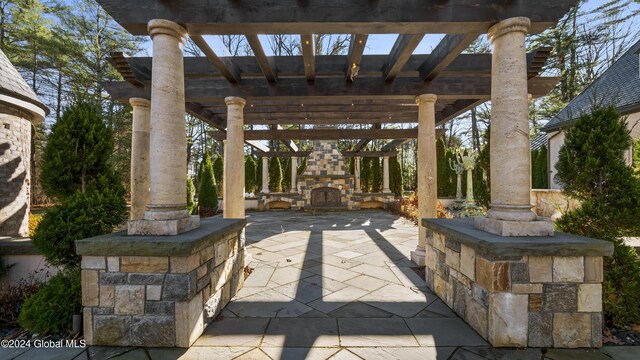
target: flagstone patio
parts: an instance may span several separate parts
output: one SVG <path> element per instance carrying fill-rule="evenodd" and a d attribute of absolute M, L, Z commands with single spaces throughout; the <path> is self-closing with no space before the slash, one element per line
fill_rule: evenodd
<path fill-rule="evenodd" d="M 369 211 L 319 213 L 307 212 L 272 212 L 248 214 L 246 232 L 247 249 L 253 254 L 252 273 L 245 281 L 244 286 L 191 348 L 122 348 L 92 347 L 88 349 L 0 349 L 0 358 L 31 359 L 146 359 L 418 359 L 542 359 L 542 349 L 494 349 L 432 293 L 412 268 L 408 255 L 417 242 L 417 227 L 408 221 L 385 211 Z M 640 359 L 640 347 L 606 347 L 600 350 L 550 350 L 544 354 L 546 359 Z"/>

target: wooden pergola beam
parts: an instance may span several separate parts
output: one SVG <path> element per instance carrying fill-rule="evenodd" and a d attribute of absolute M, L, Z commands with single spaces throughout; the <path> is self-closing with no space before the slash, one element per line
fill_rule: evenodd
<path fill-rule="evenodd" d="M 393 81 L 403 68 L 411 56 L 411 55 L 424 36 L 424 34 L 399 34 L 390 53 L 387 61 L 382 69 L 382 76 L 385 81 Z"/>
<path fill-rule="evenodd" d="M 351 129 L 319 129 L 297 130 L 244 130 L 244 136 L 245 140 L 290 140 L 294 139 L 307 140 L 328 140 L 351 139 L 391 139 L 406 138 L 408 139 L 417 137 L 417 128 L 411 129 L 367 129 L 363 130 Z M 222 140 L 226 139 L 226 133 L 219 131 L 213 131 L 209 133 L 214 140 Z"/>
<path fill-rule="evenodd" d="M 473 31 L 472 33 L 460 34 L 447 34 L 438 44 L 431 53 L 425 62 L 420 66 L 419 70 L 421 79 L 427 81 L 433 80 L 437 76 L 463 51 L 481 34 Z"/>
<path fill-rule="evenodd" d="M 263 73 L 268 82 L 273 83 L 277 83 L 277 71 L 266 55 L 259 39 L 257 35 L 246 35 L 246 38 L 254 54 L 255 58 Z"/>
<path fill-rule="evenodd" d="M 431 93 L 438 94 L 438 99 L 480 99 L 489 100 L 491 93 L 491 77 L 438 76 L 434 81 L 426 82 L 422 81 L 418 78 L 397 78 L 391 86 L 379 79 L 369 78 L 362 78 L 353 83 L 347 83 L 344 79 L 322 78 L 316 78 L 313 84 L 307 83 L 306 79 L 292 78 L 280 78 L 277 87 L 272 87 L 262 79 L 243 79 L 242 84 L 230 84 L 227 80 L 209 79 L 185 79 L 185 95 L 188 102 L 201 102 L 221 101 L 228 96 L 237 96 L 245 98 L 273 98 L 280 97 L 287 98 L 293 102 L 300 101 L 311 98 L 322 99 L 329 102 L 348 97 L 355 99 L 378 98 L 411 100 L 416 94 Z M 107 82 L 103 84 L 114 98 L 127 101 L 132 97 L 145 97 L 150 92 L 147 85 L 143 90 L 125 82 Z M 528 80 L 528 92 L 535 97 L 547 94 L 560 80 L 556 77 L 536 77 Z"/>
<path fill-rule="evenodd" d="M 346 69 L 345 73 L 347 81 L 352 82 L 355 80 L 354 74 L 356 69 L 358 69 L 358 74 L 366 43 L 368 38 L 368 34 L 352 34 L 350 40 L 350 45 L 347 57 Z"/>
<path fill-rule="evenodd" d="M 305 75 L 307 82 L 314 82 L 316 74 L 315 65 L 315 45 L 314 38 L 313 34 L 301 34 L 300 36 L 302 55 L 304 63 Z"/>
<path fill-rule="evenodd" d="M 369 143 L 371 139 L 361 139 L 359 142 L 352 147 L 351 151 L 356 152 L 358 152 L 362 150 Z M 375 123 L 372 125 L 372 129 L 381 129 L 381 124 L 379 123 Z"/>
<path fill-rule="evenodd" d="M 135 35 L 147 35 L 147 23 L 153 19 L 165 19 L 185 25 L 190 34 L 254 34 L 357 33 L 366 34 L 389 33 L 460 33 L 474 31 L 485 31 L 494 23 L 511 17 L 524 16 L 532 20 L 532 33 L 537 33 L 555 24 L 577 1 L 570 0 L 507 1 L 501 2 L 471 0 L 449 1 L 399 0 L 378 1 L 360 0 L 326 0 L 321 2 L 256 0 L 250 2 L 221 0 L 200 1 L 194 0 L 97 0 L 103 9 L 128 31 Z"/>
<path fill-rule="evenodd" d="M 289 152 L 285 151 L 257 151 L 255 155 L 262 157 L 276 157 L 281 158 L 300 157 L 298 158 L 306 157 L 310 155 L 311 151 L 293 151 Z M 348 151 L 341 151 L 342 157 L 381 157 L 388 156 L 392 157 L 397 155 L 397 151 L 362 151 L 358 152 Z"/>
<path fill-rule="evenodd" d="M 232 83 L 239 83 L 241 79 L 240 71 L 233 61 L 228 58 L 219 58 L 206 42 L 202 36 L 196 35 L 190 35 L 191 40 L 197 45 L 207 58 L 218 70 L 225 78 L 228 81 Z"/>

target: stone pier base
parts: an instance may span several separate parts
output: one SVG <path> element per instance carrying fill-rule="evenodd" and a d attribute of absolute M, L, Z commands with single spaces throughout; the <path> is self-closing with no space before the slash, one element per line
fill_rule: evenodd
<path fill-rule="evenodd" d="M 494 347 L 550 347 L 559 348 L 602 347 L 602 303 L 603 257 L 613 255 L 613 245 L 609 242 L 559 233 L 552 237 L 503 237 L 475 229 L 472 219 L 423 219 L 422 224 L 427 228 L 426 263 L 426 281 L 429 287 L 450 307 Z"/>
<path fill-rule="evenodd" d="M 77 253 L 82 256 L 82 295 L 84 326 L 84 336 L 88 345 L 164 347 L 189 347 L 202 333 L 208 322 L 214 318 L 242 286 L 244 280 L 245 250 L 244 230 L 245 220 L 212 218 L 202 221 L 200 228 L 177 236 L 127 236 L 125 231 L 77 241 Z"/>

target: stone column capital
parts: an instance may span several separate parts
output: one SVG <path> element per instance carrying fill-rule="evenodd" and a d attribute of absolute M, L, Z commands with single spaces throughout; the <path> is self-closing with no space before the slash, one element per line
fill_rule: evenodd
<path fill-rule="evenodd" d="M 416 96 L 415 101 L 418 104 L 420 104 L 424 102 L 431 103 L 435 104 L 435 103 L 437 100 L 437 96 L 434 94 L 424 94 Z"/>
<path fill-rule="evenodd" d="M 187 32 L 185 28 L 178 24 L 168 20 L 160 19 L 154 19 L 149 21 L 147 25 L 147 29 L 151 38 L 153 39 L 155 35 L 162 34 L 171 36 L 175 38 L 184 44 L 186 40 L 185 35 L 186 37 Z"/>
<path fill-rule="evenodd" d="M 130 98 L 129 101 L 130 105 L 134 107 L 144 107 L 149 108 L 150 106 L 150 100 L 145 98 Z"/>
<path fill-rule="evenodd" d="M 246 100 L 243 98 L 239 97 L 235 97 L 231 96 L 232 97 L 225 97 L 225 104 L 228 106 L 234 105 L 238 105 L 244 107 L 246 103 Z"/>
<path fill-rule="evenodd" d="M 495 24 L 489 28 L 487 34 L 489 39 L 493 44 L 493 41 L 499 37 L 508 33 L 515 32 L 521 32 L 527 34 L 531 26 L 531 22 L 529 18 L 525 17 L 513 17 L 501 21 Z"/>
<path fill-rule="evenodd" d="M 384 161 L 385 160 L 389 160 L 390 156 L 386 155 L 388 156 L 383 156 Z"/>

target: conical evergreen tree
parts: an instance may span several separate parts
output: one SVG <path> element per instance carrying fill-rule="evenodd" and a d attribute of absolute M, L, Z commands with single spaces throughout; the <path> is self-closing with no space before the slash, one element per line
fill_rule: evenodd
<path fill-rule="evenodd" d="M 274 157 L 270 158 L 269 165 L 269 187 L 271 192 L 282 192 L 282 169 L 279 158 Z"/>
<path fill-rule="evenodd" d="M 203 158 L 202 173 L 198 175 L 201 181 L 200 185 L 198 201 L 200 214 L 203 217 L 213 216 L 218 208 L 218 196 L 214 174 L 214 170 L 208 150 L 206 150 Z"/>
<path fill-rule="evenodd" d="M 376 157 L 372 158 L 371 159 L 371 192 L 377 193 L 382 191 L 382 185 L 383 181 L 382 176 L 383 176 L 382 172 L 382 168 L 380 163 L 380 159 Z"/>
<path fill-rule="evenodd" d="M 367 193 L 371 191 L 371 158 L 367 157 L 363 157 L 361 160 L 361 189 L 363 193 Z"/>
<path fill-rule="evenodd" d="M 390 174 L 389 172 L 390 178 L 390 187 L 392 192 L 398 197 L 402 197 L 403 193 L 403 176 L 400 164 L 398 160 L 397 156 L 394 156 L 389 159 Z"/>
<path fill-rule="evenodd" d="M 44 150 L 41 179 L 46 195 L 61 200 L 72 195 L 78 190 L 86 192 L 87 183 L 98 176 L 112 171 L 112 167 L 109 161 L 113 150 L 113 135 L 103 122 L 98 108 L 92 104 L 81 103 L 67 109 L 62 116 L 53 126 L 50 134 L 47 139 L 47 144 Z"/>
<path fill-rule="evenodd" d="M 625 120 L 621 118 L 613 106 L 593 109 L 591 114 L 582 115 L 565 133 L 565 141 L 560 153 L 556 167 L 558 171 L 555 178 L 563 187 L 566 194 L 582 201 L 581 207 L 563 215 L 556 223 L 560 230 L 579 235 L 609 240 L 614 243 L 614 253 L 612 257 L 605 257 L 604 267 L 603 300 L 603 309 L 606 321 L 611 322 L 617 327 L 640 322 L 640 267 L 635 250 L 622 242 L 622 236 L 637 236 L 640 232 L 640 181 L 633 175 L 633 171 L 625 162 L 624 154 L 632 142 Z"/>
<path fill-rule="evenodd" d="M 256 164 L 255 182 L 256 186 L 256 191 L 258 192 L 262 191 L 262 165 L 263 163 L 262 158 L 259 158 Z"/>
<path fill-rule="evenodd" d="M 223 181 L 224 181 L 223 177 L 224 171 L 224 160 L 222 155 L 218 155 L 213 163 L 213 170 L 214 178 L 218 194 L 224 195 L 223 191 L 224 187 Z"/>
<path fill-rule="evenodd" d="M 195 199 L 194 200 L 195 192 L 195 186 L 193 181 L 191 177 L 187 175 L 187 182 L 186 186 L 187 190 L 187 209 L 189 213 L 189 214 L 193 214 L 196 208 Z"/>
<path fill-rule="evenodd" d="M 251 155 L 247 155 L 245 159 L 245 192 L 250 193 L 255 193 L 257 185 L 256 180 L 256 165 L 255 161 Z"/>
<path fill-rule="evenodd" d="M 447 196 L 447 169 L 451 169 L 450 168 L 446 154 L 446 149 L 443 141 L 440 137 L 436 142 L 436 148 L 437 170 L 437 192 L 438 196 L 442 197 Z"/>
<path fill-rule="evenodd" d="M 291 188 L 291 158 L 288 158 L 281 161 L 284 163 L 283 169 L 281 186 L 283 192 L 289 192 Z"/>

